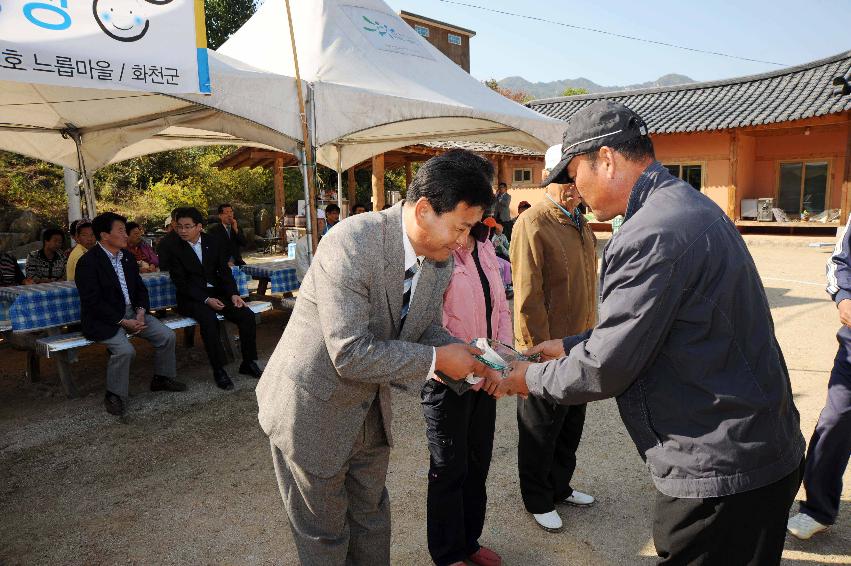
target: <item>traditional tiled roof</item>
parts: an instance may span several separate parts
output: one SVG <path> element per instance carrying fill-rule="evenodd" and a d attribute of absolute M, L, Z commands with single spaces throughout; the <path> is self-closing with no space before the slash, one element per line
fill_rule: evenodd
<path fill-rule="evenodd" d="M 438 149 L 448 150 L 453 149 L 463 149 L 474 152 L 488 154 L 502 154 L 518 156 L 541 157 L 542 153 L 519 147 L 488 143 L 451 141 L 440 141 L 436 142 L 421 142 L 421 145 Z"/>
<path fill-rule="evenodd" d="M 644 119 L 653 133 L 692 132 L 718 130 L 783 122 L 851 111 L 851 50 L 825 59 L 768 73 L 717 81 L 638 90 L 534 100 L 528 103 L 529 107 L 547 116 L 567 120 L 580 109 L 598 100 L 617 100 L 628 106 Z"/>

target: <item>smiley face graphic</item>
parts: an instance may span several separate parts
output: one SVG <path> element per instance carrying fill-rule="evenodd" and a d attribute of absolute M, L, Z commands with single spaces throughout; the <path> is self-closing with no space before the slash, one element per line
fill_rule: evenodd
<path fill-rule="evenodd" d="M 93 13 L 96 21 L 104 33 L 113 39 L 124 42 L 134 42 L 144 37 L 151 25 L 144 8 L 147 4 L 158 5 L 164 5 L 169 3 L 173 0 L 93 0 Z"/>

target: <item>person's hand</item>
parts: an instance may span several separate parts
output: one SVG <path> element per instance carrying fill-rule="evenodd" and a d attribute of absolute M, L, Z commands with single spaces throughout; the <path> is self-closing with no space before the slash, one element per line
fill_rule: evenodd
<path fill-rule="evenodd" d="M 455 381 L 464 379 L 469 373 L 481 377 L 500 375 L 475 358 L 476 355 L 482 355 L 482 351 L 470 345 L 461 343 L 455 343 L 436 348 L 435 370 L 441 372 Z"/>
<path fill-rule="evenodd" d="M 31 285 L 36 283 L 32 277 L 26 277 L 22 282 L 23 285 Z"/>
<path fill-rule="evenodd" d="M 216 311 L 220 311 L 224 309 L 225 305 L 218 299 L 213 297 L 207 298 L 206 304 L 211 308 Z"/>
<path fill-rule="evenodd" d="M 232 217 L 231 222 L 231 227 L 234 232 L 234 233 L 238 233 L 239 227 L 238 229 L 238 224 L 236 218 L 237 217 Z"/>
<path fill-rule="evenodd" d="M 145 324 L 134 318 L 135 319 L 125 319 L 121 321 L 120 326 L 131 335 L 136 334 L 146 328 Z"/>
<path fill-rule="evenodd" d="M 246 305 L 244 301 L 240 295 L 233 295 L 231 298 L 232 303 L 234 307 L 239 308 L 245 307 Z"/>
<path fill-rule="evenodd" d="M 509 396 L 516 395 L 527 399 L 529 392 L 526 380 L 526 370 L 532 364 L 528 362 L 514 362 L 511 366 L 509 376 L 500 381 L 493 395 L 497 399 L 507 395 Z"/>
<path fill-rule="evenodd" d="M 560 338 L 543 342 L 523 352 L 524 355 L 528 357 L 537 354 L 541 354 L 542 361 L 547 361 L 565 356 L 563 341 Z"/>
<path fill-rule="evenodd" d="M 490 375 L 481 379 L 476 385 L 479 389 L 484 391 L 493 396 L 496 392 L 502 380 L 500 375 Z"/>
<path fill-rule="evenodd" d="M 145 323 L 145 319 L 146 311 L 144 310 L 137 310 L 135 320 L 136 320 L 144 325 Z"/>
<path fill-rule="evenodd" d="M 837 306 L 839 313 L 839 317 L 842 324 L 846 326 L 851 327 L 851 299 L 843 299 Z"/>

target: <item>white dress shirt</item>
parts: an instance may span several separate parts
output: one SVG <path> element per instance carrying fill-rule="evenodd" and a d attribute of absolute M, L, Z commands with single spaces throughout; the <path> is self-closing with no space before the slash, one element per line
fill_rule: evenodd
<path fill-rule="evenodd" d="M 108 250 L 99 242 L 97 243 L 105 253 L 110 261 L 119 281 L 120 285 L 125 301 L 125 306 L 131 306 L 131 301 L 123 267 L 121 261 L 124 252 L 122 250 L 118 250 L 116 254 L 113 254 Z"/>
<path fill-rule="evenodd" d="M 406 271 L 417 264 L 421 267 L 425 257 L 423 256 L 417 256 L 412 245 L 406 230 L 405 223 L 404 204 L 401 217 L 404 253 L 405 256 L 404 271 Z M 409 300 L 409 304 L 413 303 L 415 292 L 422 269 L 418 269 L 413 278 L 411 286 L 411 291 Z M 430 369 L 427 374 L 427 378 L 431 378 L 434 374 L 436 359 L 436 348 L 433 347 L 433 355 Z"/>

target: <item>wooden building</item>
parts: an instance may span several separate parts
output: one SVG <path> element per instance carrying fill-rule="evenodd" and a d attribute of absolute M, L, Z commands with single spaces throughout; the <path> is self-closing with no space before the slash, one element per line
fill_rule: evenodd
<path fill-rule="evenodd" d="M 567 121 L 577 111 L 598 100 L 618 100 L 635 111 L 648 123 L 658 159 L 676 174 L 710 197 L 742 227 L 773 226 L 749 218 L 754 199 L 770 198 L 793 221 L 817 215 L 828 209 L 841 209 L 840 218 L 843 225 L 848 216 L 851 178 L 851 55 L 850 51 L 821 60 L 768 73 L 717 81 L 621 92 L 564 97 L 532 101 L 527 106 L 546 115 Z M 794 222 L 795 229 L 822 227 L 813 222 Z M 776 223 L 777 227 L 789 228 L 790 223 Z"/>
<path fill-rule="evenodd" d="M 470 39 L 476 35 L 474 31 L 437 20 L 405 11 L 401 11 L 399 15 L 407 23 L 418 33 L 455 63 L 462 67 L 466 72 L 470 73 Z"/>

